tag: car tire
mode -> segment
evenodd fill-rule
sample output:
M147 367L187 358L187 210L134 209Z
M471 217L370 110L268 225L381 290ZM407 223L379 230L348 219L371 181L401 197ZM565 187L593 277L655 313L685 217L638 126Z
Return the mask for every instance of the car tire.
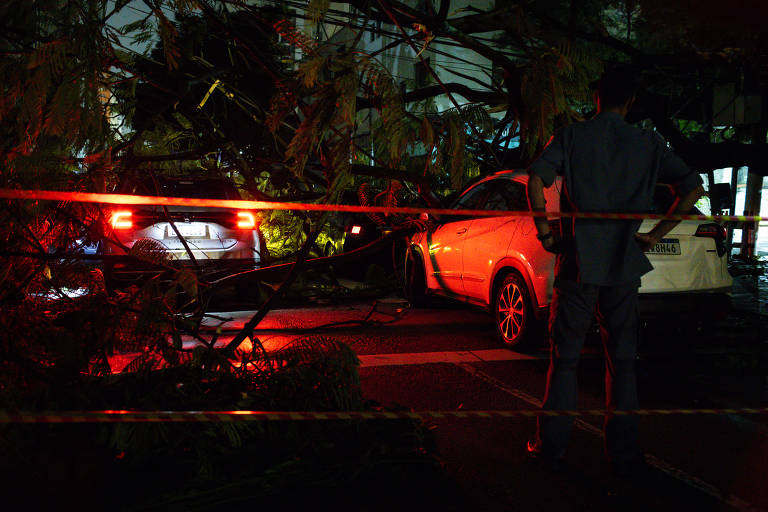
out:
M526 345L530 334L533 329L534 321L529 292L526 283L519 274L513 272L506 275L494 293L493 309L497 333L503 344L509 348L520 348Z
M113 272L112 265L106 264L102 266L101 270L103 278L104 288L105 293L110 297L114 296L119 287L114 277Z
M406 257L404 277L404 296L413 307L420 307L425 305L427 301L427 292L425 278L424 264L419 254L413 250L408 250Z

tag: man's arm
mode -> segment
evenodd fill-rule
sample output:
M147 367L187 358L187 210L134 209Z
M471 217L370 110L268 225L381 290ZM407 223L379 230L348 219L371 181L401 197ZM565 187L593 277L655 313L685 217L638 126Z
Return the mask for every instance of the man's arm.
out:
M542 212L546 211L546 203L544 193L544 184L542 179L536 174L530 174L528 184L528 199L531 210L535 212ZM547 250L552 249L556 241L551 231L547 220L545 216L538 217L534 217L534 222L543 247Z
M666 235L670 231L679 224L680 220L662 220L656 224L649 233L636 233L635 236L643 251L648 251ZM703 186L699 185L682 197L673 211L667 213L676 214L686 214L690 212L696 202L705 192Z
M686 214L690 212L696 202L704 193L701 177L690 169L684 161L670 149L659 135L654 132L655 138L656 150L660 152L658 181L662 183L674 183L680 190L685 191L674 210L666 214ZM664 220L656 224L650 232L644 234L636 233L636 238L644 251L648 250L677 225L680 221Z
M535 212L546 212L546 203L543 189L552 185L557 177L561 172L565 156L563 136L563 132L559 131L550 139L539 158L533 162L528 171L529 178L527 190L529 205L530 209ZM551 232L546 217L534 217L534 222L542 245L547 251L555 252L553 248L557 242Z

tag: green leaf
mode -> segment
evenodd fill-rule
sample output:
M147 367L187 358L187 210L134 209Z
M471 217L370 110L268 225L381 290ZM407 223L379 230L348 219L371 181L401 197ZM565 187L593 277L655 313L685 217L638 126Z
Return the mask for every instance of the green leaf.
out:
M185 292L193 298L197 298L198 294L198 284L199 284L197 275L190 269L185 268L177 271L175 279L179 287Z
M312 24L317 24L320 20L323 17L330 7L330 0L310 0L307 9Z
M312 88L317 84L318 78L323 67L326 63L326 58L322 56L317 56L306 61L301 64L299 69L298 74L305 88Z
M185 116L178 112L174 112L172 115L182 128L188 130L192 129L192 123Z

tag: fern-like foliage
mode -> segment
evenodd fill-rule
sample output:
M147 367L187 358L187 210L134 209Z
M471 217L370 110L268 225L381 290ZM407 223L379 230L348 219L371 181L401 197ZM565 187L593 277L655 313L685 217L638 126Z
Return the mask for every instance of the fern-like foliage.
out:
M107 2L103 0L75 0L63 3L55 0L32 2L10 0L0 5L0 29L5 25L11 30L0 30L0 45L4 53L0 61L0 73L3 77L0 93L0 126L2 131L0 159L4 166L3 179L13 178L19 185L27 181L48 183L53 169L58 170L64 162L72 170L93 172L96 189L102 189L103 173L112 166L111 148L122 140L117 114L130 113L130 108L115 108L115 102L131 102L124 93L131 88L123 87L119 96L114 95L114 84L136 82L129 70L136 60L129 53L115 47L122 44L121 36L133 36L146 42L157 29L165 53L167 66L173 68L177 63L179 51L176 45L176 31L168 12L188 12L199 4L193 0L158 0L153 2L155 8L142 19L124 26L111 25L128 2Z
M307 8L307 12L312 23L315 24L319 22L328 10L330 7L330 0L309 0Z
M381 139L386 141L387 162L397 162L404 153L403 149L411 136L411 128L407 124L399 89L389 73L376 61L357 52L349 52L329 56L319 52L311 54L299 67L295 75L272 100L271 110L266 121L273 133L295 112L299 120L294 133L285 150L285 156L291 171L298 177L303 176L305 167L310 159L320 163L327 178L327 189L326 200L334 200L350 183L349 173L350 163L354 153L353 135L355 131L357 116L357 99L359 94L366 95L378 104L388 137Z
M530 154L552 136L555 116L564 115L566 123L581 119L575 106L589 102L589 83L600 74L603 62L585 47L563 40L556 46L540 48L525 70L521 85L521 94L526 111L519 121L522 140L526 141Z
M306 54L310 55L314 53L317 47L317 43L311 38L299 31L287 20L283 19L275 23L273 27L278 34L291 44L301 49Z
M136 241L129 251L129 255L144 262L157 265L165 263L169 260L168 252L164 246L154 239L144 238Z
M470 104L459 108L447 110L440 115L441 123L446 127L444 136L438 148L438 153L441 165L433 170L438 171L447 168L451 186L455 189L459 189L469 176L468 175L476 165L473 159L467 155L466 151L469 134L485 138L489 136L493 128L493 121L483 106Z
M404 104L401 85L378 59L354 50L339 51L313 47L290 80L285 82L281 91L273 99L267 122L273 134L295 114L295 131L285 150L286 160L292 172L301 178L308 162L315 161L322 165L328 181L328 199L335 197L341 185L349 181L343 177L348 173L350 159L355 158L387 168L450 175L449 183L458 188L477 167L474 157L465 150L472 134L488 137L493 129L490 114L480 105L467 105L438 114L409 112ZM366 124L371 130L362 137L357 134L363 130L357 111L357 97L363 97L374 107ZM306 48L300 33L285 32L287 25L281 25L282 35L302 49ZM366 146L368 153L359 146Z

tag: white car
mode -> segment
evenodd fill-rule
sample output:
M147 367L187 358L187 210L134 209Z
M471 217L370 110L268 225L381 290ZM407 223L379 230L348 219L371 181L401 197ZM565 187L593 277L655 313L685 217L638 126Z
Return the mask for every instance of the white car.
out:
M532 217L469 217L456 215L433 219L428 230L417 233L410 238L406 252L404 293L414 305L418 305L430 294L442 295L483 307L493 314L500 339L509 347L518 345L525 339L535 321L545 319L552 296L555 256L544 250L536 237L537 232ZM655 269L643 277L640 291L641 305L660 304L668 311L675 307L702 304L718 307L729 302L732 280L727 268L724 227L712 222L682 221L647 255ZM469 185L452 205L452 209L528 210L527 189L528 175L523 171L499 171ZM560 181L544 191L549 211L559 211ZM661 208L668 208L673 198L667 186L659 186L656 200ZM649 231L656 221L644 221L640 231ZM550 221L554 230L559 229L559 221Z

